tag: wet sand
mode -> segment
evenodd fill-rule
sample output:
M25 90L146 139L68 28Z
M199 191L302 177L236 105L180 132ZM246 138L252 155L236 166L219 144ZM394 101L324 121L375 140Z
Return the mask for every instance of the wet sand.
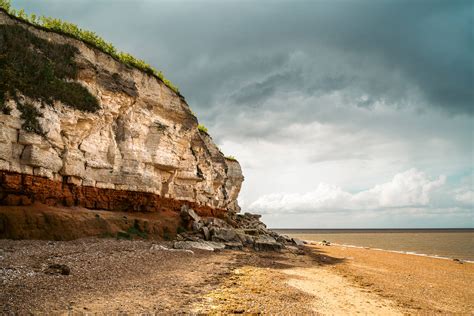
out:
M120 312L169 314L176 313L236 314L241 313L299 314L352 314L363 313L382 315L412 313L473 313L474 293L471 286L474 282L474 264L458 264L453 261L371 250L331 246L327 247L312 246L300 251L257 253L249 251L223 251L215 253L203 251L186 252L160 250L150 241L130 241L110 239L81 239L67 242L25 241L0 240L0 312L64 314L71 313L116 313ZM71 270L69 275L46 274L47 268L51 263L66 264Z

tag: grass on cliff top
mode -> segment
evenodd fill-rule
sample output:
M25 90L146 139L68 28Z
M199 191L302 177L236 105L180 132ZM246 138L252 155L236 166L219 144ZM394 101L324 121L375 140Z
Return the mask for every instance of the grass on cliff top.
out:
M172 90L179 95L180 95L178 87L173 84L172 82L165 78L162 72L158 71L144 61L136 58L130 54L118 51L111 43L109 43L95 33L90 31L79 28L77 25L58 19L43 16L39 17L34 14L29 15L22 9L17 11L17 10L12 9L11 0L0 0L0 8L7 12L8 14L31 24L65 35L78 39L106 53L125 64L143 71L159 79Z

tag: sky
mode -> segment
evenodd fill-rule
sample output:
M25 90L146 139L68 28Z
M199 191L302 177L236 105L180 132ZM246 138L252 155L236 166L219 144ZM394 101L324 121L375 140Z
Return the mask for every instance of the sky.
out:
M262 214L264 222L271 228L393 228L474 227L474 1L383 0L375 1L261 0L257 1L211 0L126 1L114 0L14 0L13 5L28 12L61 18L97 33L120 49L143 59L164 73L180 90L193 110L225 154L235 156L241 163L245 179L239 199L242 210Z

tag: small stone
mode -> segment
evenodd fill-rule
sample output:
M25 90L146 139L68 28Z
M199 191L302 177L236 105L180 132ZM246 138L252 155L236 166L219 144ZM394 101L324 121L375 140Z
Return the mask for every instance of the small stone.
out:
M47 274L56 275L69 275L70 273L70 269L67 265L61 264L50 264L47 269L46 268L44 272Z

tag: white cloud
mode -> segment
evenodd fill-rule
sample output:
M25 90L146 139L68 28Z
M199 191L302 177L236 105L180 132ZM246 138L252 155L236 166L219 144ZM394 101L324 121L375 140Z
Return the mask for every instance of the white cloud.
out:
M395 175L391 181L383 184L377 185L370 189L356 193L347 192L337 186L320 183L315 190L307 193L277 193L264 195L248 206L250 210L256 212L269 214L277 212L284 213L339 212L340 211L363 210L372 210L394 208L421 207L425 207L430 204L431 196L434 190L442 186L446 180L445 176L441 176L436 179L429 179L426 174L416 169L411 169Z
M462 188L462 189L457 190L455 197L454 195L455 200L463 204L474 206L474 191L470 189L466 188Z

